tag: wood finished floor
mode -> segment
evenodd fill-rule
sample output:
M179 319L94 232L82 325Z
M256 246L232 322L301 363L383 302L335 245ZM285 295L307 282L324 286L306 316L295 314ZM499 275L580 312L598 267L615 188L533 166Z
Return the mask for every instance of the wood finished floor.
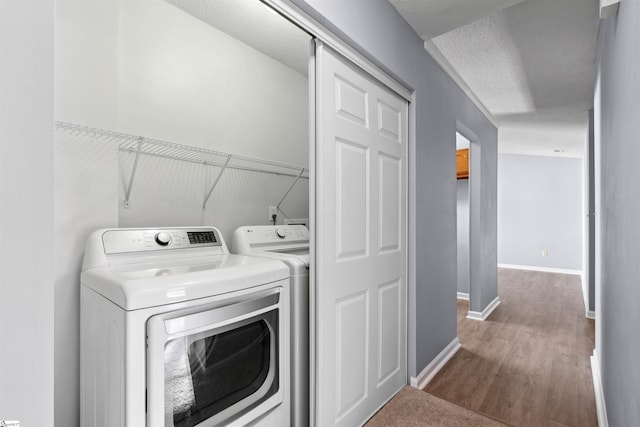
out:
M458 334L462 347L425 389L428 393L514 426L597 426L597 420L589 357L594 349L594 321L586 319L579 276L506 269L498 269L498 287L501 303L485 322L467 319L468 302L458 300Z

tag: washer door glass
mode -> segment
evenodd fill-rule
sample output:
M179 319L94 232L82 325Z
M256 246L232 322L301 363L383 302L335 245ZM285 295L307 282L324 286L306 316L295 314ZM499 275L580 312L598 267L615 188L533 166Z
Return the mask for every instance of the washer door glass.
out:
M277 390L277 366L274 362L274 357L277 323L273 318L276 312L271 312L259 319L227 331L213 335L200 334L173 339L167 342L165 348L165 413L166 425L178 427L193 427L222 413L240 402L251 402L246 407L267 398Z

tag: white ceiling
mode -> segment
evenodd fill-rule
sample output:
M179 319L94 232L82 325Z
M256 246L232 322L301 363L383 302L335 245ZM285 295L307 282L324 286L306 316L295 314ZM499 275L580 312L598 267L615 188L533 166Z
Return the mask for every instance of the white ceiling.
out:
M595 72L595 53L598 22L598 0L389 0L425 41L430 40L499 123L499 152L580 157L586 136L587 113L592 107Z
M308 72L310 35L305 32L281 16L264 4L257 0L165 0L169 3L238 40L244 43L306 76Z

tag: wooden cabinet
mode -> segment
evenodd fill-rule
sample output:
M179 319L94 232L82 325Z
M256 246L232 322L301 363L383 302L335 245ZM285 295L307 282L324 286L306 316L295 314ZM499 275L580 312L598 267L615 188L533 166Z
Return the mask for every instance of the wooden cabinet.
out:
M469 148L457 150L456 155L457 175L457 179L468 179L469 175Z

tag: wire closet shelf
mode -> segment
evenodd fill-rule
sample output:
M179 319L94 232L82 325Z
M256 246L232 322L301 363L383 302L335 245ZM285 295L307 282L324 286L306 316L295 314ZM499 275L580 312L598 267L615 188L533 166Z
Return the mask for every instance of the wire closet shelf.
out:
M135 158L129 182L125 194L125 207L129 207L129 201L140 155L144 155L194 163L221 168L203 203L203 209L206 209L207 202L225 170L234 169L291 177L295 179L277 204L278 208L299 179L309 179L309 168L290 164L229 153L175 143L147 137L60 121L55 121L55 131L61 131L77 137L89 137L117 144L119 151L134 154Z

